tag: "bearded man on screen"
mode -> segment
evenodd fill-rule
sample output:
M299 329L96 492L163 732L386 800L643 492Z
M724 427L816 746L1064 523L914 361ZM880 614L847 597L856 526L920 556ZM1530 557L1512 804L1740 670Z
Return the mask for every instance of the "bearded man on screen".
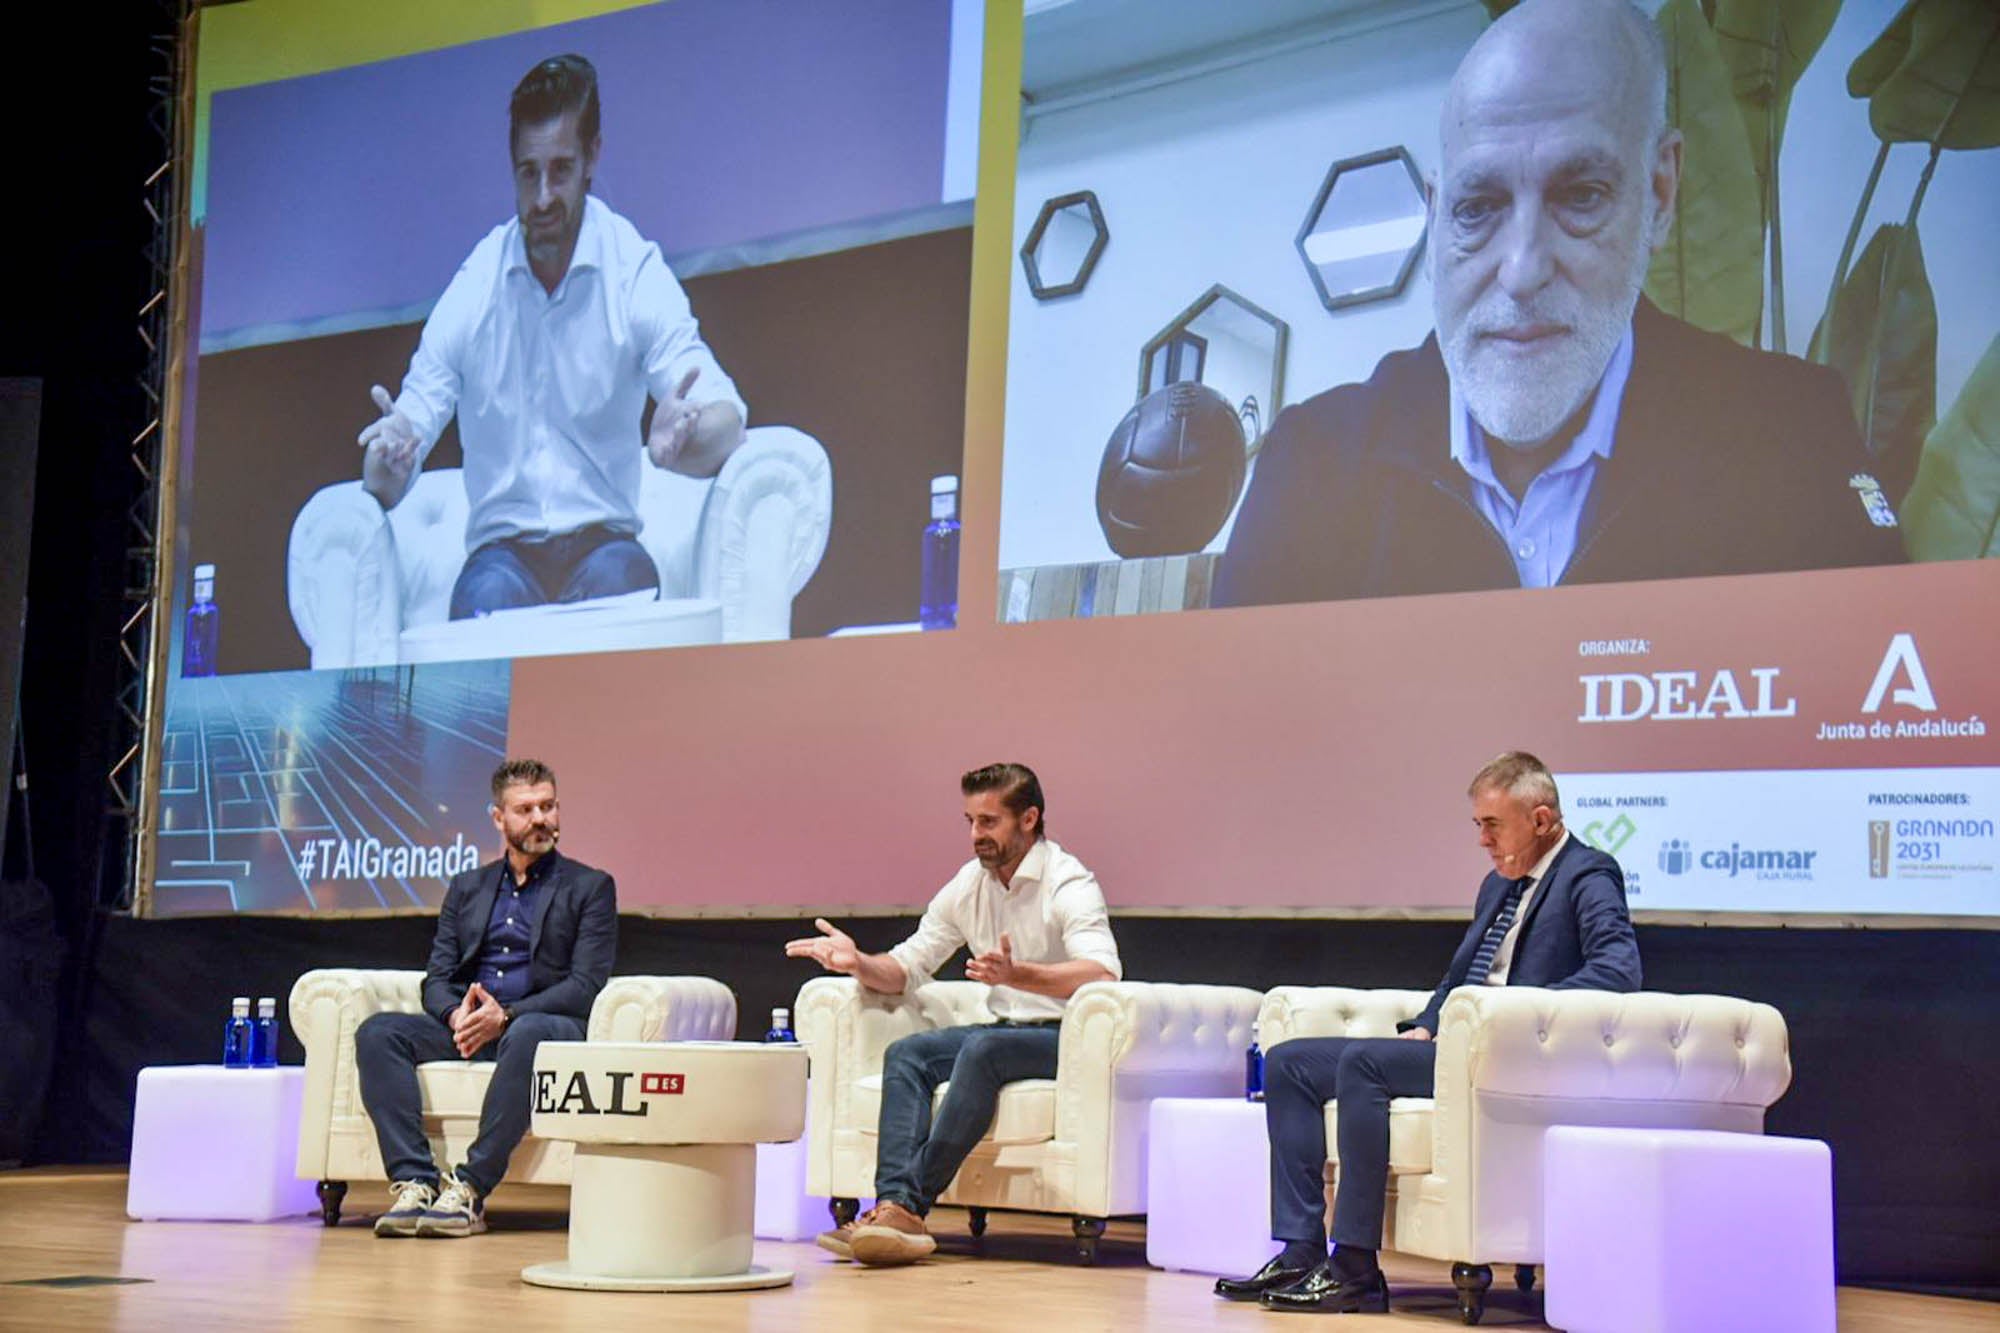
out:
M1789 357L1751 350L1667 315L1641 296L1652 252L1668 240L1681 182L1683 141L1665 119L1666 63L1658 30L1629 0L1529 0L1493 23L1462 60L1444 100L1437 173L1429 186L1429 254L1437 332L1417 349L1390 353L1365 384L1341 386L1285 410L1273 424L1218 571L1214 605L1240 605L1898 563L1903 549L1836 372Z
M514 608L657 590L659 573L636 538L642 523L637 510L641 462L695 477L713 477L743 440L747 408L703 340L685 294L652 241L589 192L602 144L596 70L580 55L542 60L519 82L509 105L509 137L518 216L493 230L473 249L429 316L398 397L373 387L380 418L361 431L364 488L387 510L401 502L438 437L455 413L459 421L468 501L467 556L450 596L453 620ZM647 397L656 403L650 427L641 432Z

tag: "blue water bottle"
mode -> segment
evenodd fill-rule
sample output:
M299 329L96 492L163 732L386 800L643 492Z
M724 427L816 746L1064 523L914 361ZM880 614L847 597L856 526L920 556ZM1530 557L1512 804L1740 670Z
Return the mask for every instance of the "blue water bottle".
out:
M797 1039L791 1025L789 1010L781 1007L773 1009L770 1029L763 1038L765 1043L785 1043L796 1044Z
M214 601L215 565L199 564L194 567L193 600L186 613L183 646L183 677L211 676L216 675L220 612Z
M226 1027L223 1061L226 1068L249 1068L252 1062L253 1025L250 1015L250 998L238 996L231 1000L232 1013Z
M278 1026L275 997L263 997L257 1001L257 1015L252 1034L251 1065L260 1068L268 1068L277 1066Z
M1258 1040L1258 1025L1253 1021L1250 1045L1245 1054L1245 1096L1247 1101L1260 1102L1264 1101L1264 1058Z
M919 619L922 630L953 629L956 624L960 526L958 515L958 478L947 474L931 480L931 520L924 530Z

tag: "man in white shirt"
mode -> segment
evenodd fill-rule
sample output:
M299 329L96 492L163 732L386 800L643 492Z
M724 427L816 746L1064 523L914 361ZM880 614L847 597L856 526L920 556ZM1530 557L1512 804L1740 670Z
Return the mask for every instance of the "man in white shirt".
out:
M913 935L884 954L863 954L849 936L821 918L818 936L788 942L787 956L811 958L830 971L851 975L870 990L896 995L920 987L964 945L971 953L966 975L991 987L988 1005L997 1022L929 1031L899 1039L885 1053L877 1155L876 1208L820 1236L819 1244L839 1256L871 1265L905 1264L923 1258L936 1248L922 1220L992 1121L1001 1087L1008 1082L1056 1077L1059 1025L1069 996L1089 982L1121 979L1122 968L1100 888L1090 870L1046 836L1043 795L1036 775L1024 765L1003 762L967 772L960 781L974 856L933 898ZM934 1120L930 1112L937 1087L951 1084Z
M520 82L510 100L510 138L518 214L475 245L427 320L399 397L371 389L382 416L362 431L364 487L388 510L401 501L446 424L458 415L468 498L467 559L452 590L450 616L460 619L513 607L575 601L658 588L658 573L637 537L641 452L652 465L697 477L713 476L741 442L747 413L742 399L702 339L688 300L652 241L588 192L601 145L597 73L580 55L540 61ZM649 395L656 404L649 430L640 427Z
M1266 1058L1265 1099L1271 1154L1272 1235L1284 1248L1254 1276L1218 1280L1216 1293L1228 1300L1258 1300L1268 1309L1330 1313L1388 1310L1387 1287L1375 1255L1383 1234L1392 1098L1432 1096L1440 1009L1457 986L1518 985L1553 989L1638 990L1642 972L1619 865L1610 856L1571 837L1564 827L1556 782L1547 767L1533 755L1515 750L1484 764L1467 789L1480 844L1494 867L1482 882L1469 927L1423 1014L1399 1026L1400 1038L1299 1038L1273 1046ZM1338 1100L1339 1180L1330 1231L1336 1249L1327 1253L1323 1171L1327 1159L1324 1106Z

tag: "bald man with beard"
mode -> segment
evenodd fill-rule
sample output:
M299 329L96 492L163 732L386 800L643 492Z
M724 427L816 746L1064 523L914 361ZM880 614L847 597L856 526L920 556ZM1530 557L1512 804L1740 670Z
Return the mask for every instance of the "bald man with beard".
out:
M1665 53L1652 21L1625 0L1530 0L1492 24L1462 60L1445 98L1436 177L1429 183L1429 255L1437 332L1416 349L1388 354L1366 383L1341 386L1285 410L1273 424L1219 570L1213 605L1241 605L1899 563L1902 544L1836 373L1784 355L1755 351L1666 315L1640 296L1652 253L1668 239L1683 168L1682 135L1665 123Z

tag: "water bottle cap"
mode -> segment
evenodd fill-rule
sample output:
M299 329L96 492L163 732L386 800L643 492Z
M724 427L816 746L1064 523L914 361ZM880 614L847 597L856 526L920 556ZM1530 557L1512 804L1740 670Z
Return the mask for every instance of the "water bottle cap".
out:
M772 1023L773 1027L781 1028L786 1026L789 1018L789 1008L779 1007L772 1010Z
M233 998L231 1002L233 1011L238 1014L247 1015L249 1011L250 1003L249 997L238 996Z
M930 492L933 496L949 494L955 494L958 489L958 478L954 475L942 475L932 478L930 485Z
M259 1015L265 1017L275 1017L276 999L269 997L259 998L257 1005Z
M194 567L193 577L197 579L205 579L212 580L215 575L215 565L211 563L201 563Z

